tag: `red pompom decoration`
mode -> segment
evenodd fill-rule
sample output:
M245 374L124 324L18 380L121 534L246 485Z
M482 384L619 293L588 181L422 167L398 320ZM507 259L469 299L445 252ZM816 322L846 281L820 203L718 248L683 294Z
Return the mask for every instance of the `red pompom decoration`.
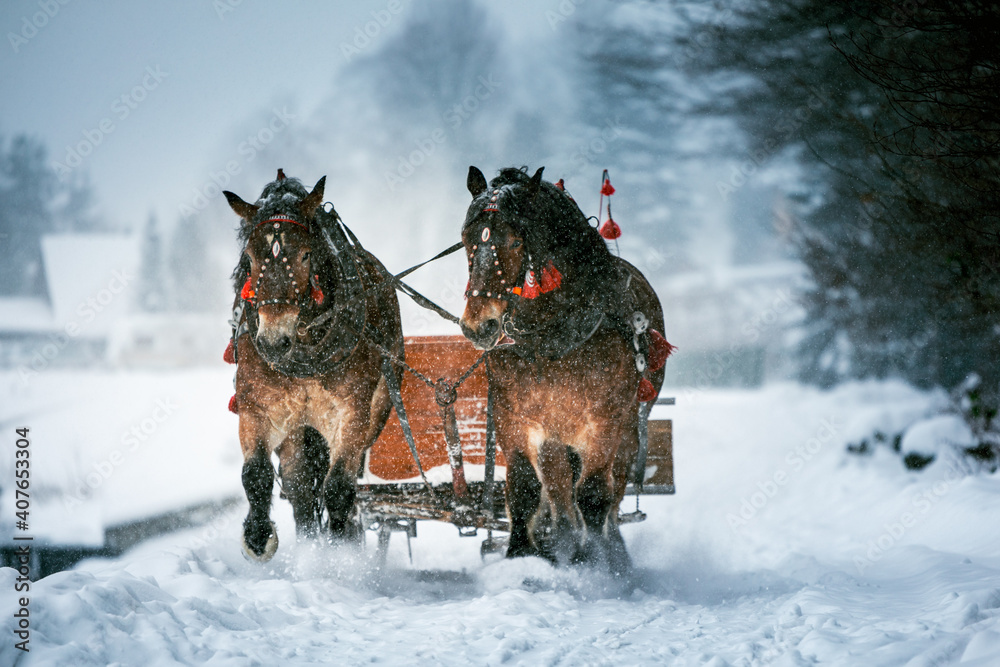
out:
M559 181L554 184L559 190L564 191L565 191L564 179L559 179Z
M542 271L539 287L542 294L555 290L561 286L561 274L551 261Z
M669 343L659 331L650 328L649 354L648 357L649 369L654 372L663 367L667 359L677 348Z
M255 293L252 287L250 278L248 277L240 293L241 299L246 300L251 300L255 297Z
M311 296L317 305L322 305L325 299L325 295L321 289L317 287L313 287L311 291Z
M228 410L234 414L238 414L238 410L236 402L236 398L235 394L229 399Z
M621 229L613 219L609 217L600 227L598 231L603 238L607 240L614 240L619 238L622 234Z
M223 359L226 363L231 364L235 364L236 362L235 356L234 343L232 339L231 339L228 344L223 355Z
M605 177L601 190L601 194L605 196L612 196L615 192L615 188L611 184L609 179Z
M643 377L640 382L637 392L638 401L645 402L652 401L658 396L652 384L647 378Z

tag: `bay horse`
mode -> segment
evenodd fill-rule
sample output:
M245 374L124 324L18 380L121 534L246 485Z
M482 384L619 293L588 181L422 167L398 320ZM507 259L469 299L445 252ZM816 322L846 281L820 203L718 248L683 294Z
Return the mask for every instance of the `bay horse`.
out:
M646 417L664 378L663 363L671 348L662 337L663 312L655 292L636 267L610 253L604 240L564 189L542 180L542 168L531 177L522 169L504 168L489 185L479 168L470 167L467 186L473 198L461 231L470 273L461 325L463 333L478 349L488 350L497 443L506 457L506 504L511 527L507 557L538 555L561 564L582 562L600 565L619 575L629 571L630 561L617 525L617 513L638 448L638 420ZM642 405L636 393L644 388Z
M234 274L234 334L226 357L237 362L236 391L231 407L239 416L239 436L244 459L241 478L250 507L243 525L242 548L249 559L265 562L274 556L279 541L270 515L274 476L271 453L278 452L281 495L291 502L298 535L315 536L325 531L334 538L355 538L360 535L351 518L356 494L356 478L365 452L376 440L390 414L391 404L383 371L401 374L401 369L385 364L373 341L402 359L404 352L399 309L394 288L381 279L385 268L346 234L335 211L322 207L326 176L310 191L279 169L277 179L266 186L254 205L227 191L224 195L241 220L239 238L244 245Z

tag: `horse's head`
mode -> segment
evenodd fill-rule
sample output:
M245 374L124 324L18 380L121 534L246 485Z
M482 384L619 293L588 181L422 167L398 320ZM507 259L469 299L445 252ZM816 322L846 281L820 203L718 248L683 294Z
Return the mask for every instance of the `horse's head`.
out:
M309 193L298 179L286 178L279 168L277 179L266 186L257 203L249 204L231 192L224 192L229 204L241 219L240 238L246 243L234 277L243 297L255 306L257 317L255 346L266 360L273 362L289 351L296 336L296 328L301 310L313 302L322 303L324 297L319 285L322 280L321 260L313 254L322 252L321 244L315 243L316 212L323 200L325 175Z
M541 167L531 177L522 169L506 168L488 185L481 171L474 166L469 169L467 186L473 198L461 233L469 265L469 282L466 293L467 303L461 322L462 332L479 349L492 350L506 335L512 339L541 330L560 317L566 317L576 308L585 308L617 273L605 242L562 186L543 181Z
M469 281L466 292L467 304L460 323L464 335L479 349L489 350L496 346L504 335L503 325L512 300L520 297L524 280L534 280L533 272L529 273L529 257L525 243L524 217L530 213L531 204L539 189L542 169L524 183L499 184L496 180L491 188L480 170L471 165L466 184L473 198L463 227L462 238L469 264Z

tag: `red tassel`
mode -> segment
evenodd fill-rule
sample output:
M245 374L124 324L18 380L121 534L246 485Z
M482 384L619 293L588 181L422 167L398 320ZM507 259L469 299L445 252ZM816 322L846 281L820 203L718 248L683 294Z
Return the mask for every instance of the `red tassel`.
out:
M229 399L228 410L234 414L238 414L238 410L236 402L236 398L235 394Z
M559 190L564 191L565 191L564 179L559 179L559 181L554 184Z
M311 296L317 305L322 305L325 299L325 295L321 289L317 287L313 287L311 291Z
M652 384L647 378L643 377L640 382L637 392L638 401L645 402L652 401L658 396Z
M605 178L604 182L601 189L601 194L605 196L612 196L615 192L615 188L611 184L609 178Z
M241 299L246 300L252 300L256 294L252 288L250 277L248 277L240 293Z
M528 271L525 278L525 282L521 292L522 298L529 299L533 299L538 297L540 293L539 286L537 282L533 271Z
M226 363L231 364L235 364L236 362L234 348L234 343L232 339L231 339L228 344L223 355L223 359Z
M539 287L542 294L552 291L560 287L562 278L561 274L551 261L550 261L546 267L542 270L540 283Z
M600 226L599 231L600 235L605 239L610 240L614 240L620 237L622 233L620 226L610 217Z
M668 358L676 348L667 341L659 331L650 328L650 339L648 360L650 371L655 372L664 366Z

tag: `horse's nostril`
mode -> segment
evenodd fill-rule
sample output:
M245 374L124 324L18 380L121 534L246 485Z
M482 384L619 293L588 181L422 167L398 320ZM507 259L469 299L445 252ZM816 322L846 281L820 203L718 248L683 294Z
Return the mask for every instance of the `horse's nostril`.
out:
M482 338L492 338L500 331L500 324L498 320L494 319L488 319L479 327L479 336Z
M292 342L289 336L286 335L279 338L275 347L280 354L286 353L292 346Z

